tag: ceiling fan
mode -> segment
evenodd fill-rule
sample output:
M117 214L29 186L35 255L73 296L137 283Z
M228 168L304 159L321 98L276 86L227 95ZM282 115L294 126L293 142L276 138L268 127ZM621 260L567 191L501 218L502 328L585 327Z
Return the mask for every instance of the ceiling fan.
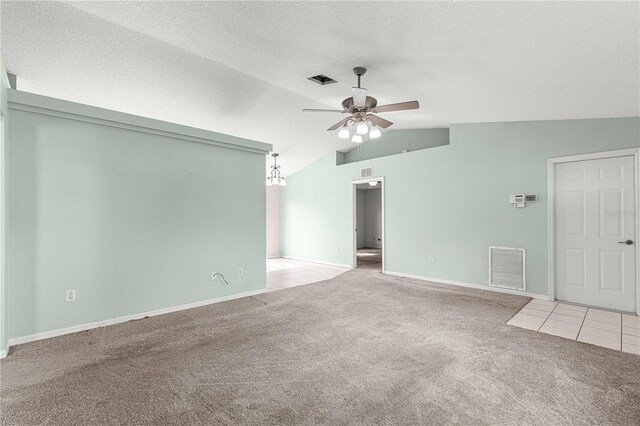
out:
M419 101L412 101L383 105L379 106L376 99L367 95L367 89L359 87L361 78L366 72L366 68L361 67L357 67L352 70L358 79L358 87L352 87L352 97L347 98L342 101L343 110L317 109L303 109L303 112L328 112L347 113L351 115L327 129L329 132L340 128L338 136L343 139L349 139L351 134L349 126L355 126L355 130L350 140L355 143L362 143L364 135L368 134L370 139L378 138L381 135L380 128L387 128L393 124L392 122L373 114L395 111L419 109Z

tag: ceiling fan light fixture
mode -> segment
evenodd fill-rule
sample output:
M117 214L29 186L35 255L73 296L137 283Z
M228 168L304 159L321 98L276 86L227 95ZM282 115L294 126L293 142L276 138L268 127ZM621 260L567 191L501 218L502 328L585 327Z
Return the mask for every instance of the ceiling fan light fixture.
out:
M338 135L339 138L344 139L349 139L350 133L350 132L346 124L340 128Z
M374 124L375 125L372 125L369 131L369 135L372 140L381 136L381 132L379 128Z
M365 121L361 121L357 124L356 129L356 133L359 135L364 135L368 133L369 132L369 128Z
M354 143L362 143L363 140L361 135L359 134L354 134L351 140Z

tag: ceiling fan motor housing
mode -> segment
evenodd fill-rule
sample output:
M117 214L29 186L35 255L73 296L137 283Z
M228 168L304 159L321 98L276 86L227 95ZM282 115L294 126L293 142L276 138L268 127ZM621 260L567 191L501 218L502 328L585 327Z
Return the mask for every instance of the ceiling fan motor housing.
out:
M358 112L365 112L369 111L377 106L377 101L374 97L367 96L366 99L364 108L359 108L355 106L354 101L352 96L343 100L342 103L344 110L352 114Z

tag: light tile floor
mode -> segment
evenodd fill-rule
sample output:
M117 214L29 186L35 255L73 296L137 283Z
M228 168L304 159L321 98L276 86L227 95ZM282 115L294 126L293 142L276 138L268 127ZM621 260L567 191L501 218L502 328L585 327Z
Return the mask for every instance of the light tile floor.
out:
M636 316L561 303L534 299L512 318L507 324L583 342L640 355L640 317Z
M267 290L277 290L327 280L333 278L351 269L340 267L283 258L275 258L271 259L267 259Z

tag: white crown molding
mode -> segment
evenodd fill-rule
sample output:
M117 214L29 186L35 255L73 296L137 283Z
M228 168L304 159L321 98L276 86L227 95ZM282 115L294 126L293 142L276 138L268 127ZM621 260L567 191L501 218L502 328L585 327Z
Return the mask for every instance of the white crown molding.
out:
M196 128L115 111L91 106L21 91L10 89L8 93L8 108L23 111L118 128L177 139L266 155L272 150L272 145L260 142Z

